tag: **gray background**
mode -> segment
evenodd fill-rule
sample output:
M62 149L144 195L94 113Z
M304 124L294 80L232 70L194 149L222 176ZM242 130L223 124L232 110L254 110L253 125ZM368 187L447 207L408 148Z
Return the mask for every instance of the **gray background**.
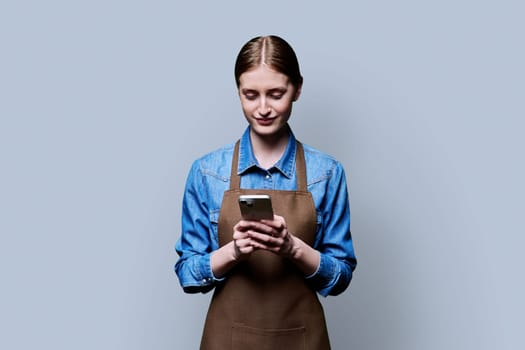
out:
M240 46L253 36L274 33L287 38L297 51L305 79L303 94L294 111L292 127L300 140L336 156L347 169L351 197L352 227L359 264L351 288L339 297L323 299L334 349L524 349L523 219L525 55L522 1L377 1L307 3L298 1L230 2L196 1L3 1L0 5L0 274L0 349L196 349L210 295L183 295L172 269L176 257L173 246L180 233L180 201L190 162L204 153L238 138L245 127L233 82L233 63Z

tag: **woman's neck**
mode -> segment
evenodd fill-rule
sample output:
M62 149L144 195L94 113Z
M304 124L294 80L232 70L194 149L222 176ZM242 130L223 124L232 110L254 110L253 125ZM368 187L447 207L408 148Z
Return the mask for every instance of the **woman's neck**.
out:
M275 135L266 136L258 135L251 131L250 136L253 151L255 157L262 168L267 169L271 168L281 158L285 151L287 146L290 135L289 128L285 127L282 131Z

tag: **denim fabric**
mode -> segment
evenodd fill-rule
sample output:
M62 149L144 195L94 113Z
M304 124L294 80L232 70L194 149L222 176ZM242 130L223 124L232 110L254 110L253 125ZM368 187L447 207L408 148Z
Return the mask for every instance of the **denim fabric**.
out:
M182 208L182 234L175 247L180 257L174 266L184 291L189 292L207 292L224 279L214 278L210 265L210 254L218 248L218 219L224 191L228 190L234 143L208 154L194 162L187 179ZM304 144L308 189L312 194L317 213L317 228L316 239L313 247L320 252L321 259L317 271L310 276L305 276L307 283L321 295L336 295L345 290L350 282L356 262L350 231L350 217L347 187L344 171L340 163L331 157ZM288 145L281 159L270 169L260 168L252 150L248 127L240 140L238 172L241 176L241 188L258 189L296 190L295 154L296 150L295 138L291 131Z

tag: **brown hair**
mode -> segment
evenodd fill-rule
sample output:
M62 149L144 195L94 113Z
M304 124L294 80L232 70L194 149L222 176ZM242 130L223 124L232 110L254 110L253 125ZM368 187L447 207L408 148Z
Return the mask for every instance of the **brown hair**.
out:
M265 64L276 71L289 77L291 83L297 88L301 86L303 79L300 73L299 64L295 53L291 46L283 39L277 36L270 36L262 36L256 37L247 42L241 49L237 57L235 65L235 79L238 88L240 77L243 73L255 68L262 64Z

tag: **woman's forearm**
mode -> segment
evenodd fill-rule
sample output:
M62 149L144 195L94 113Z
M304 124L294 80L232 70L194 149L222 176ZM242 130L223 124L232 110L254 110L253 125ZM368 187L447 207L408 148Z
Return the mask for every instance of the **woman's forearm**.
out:
M305 276L309 276L316 272L319 266L320 262L320 253L316 250L311 247L303 241L297 237L293 236L293 246L292 251L290 255L290 260L302 271Z
M217 278L221 278L225 276L227 272L235 266L238 262L237 254L236 254L233 240L225 245L213 252L210 257L210 263L213 274Z

